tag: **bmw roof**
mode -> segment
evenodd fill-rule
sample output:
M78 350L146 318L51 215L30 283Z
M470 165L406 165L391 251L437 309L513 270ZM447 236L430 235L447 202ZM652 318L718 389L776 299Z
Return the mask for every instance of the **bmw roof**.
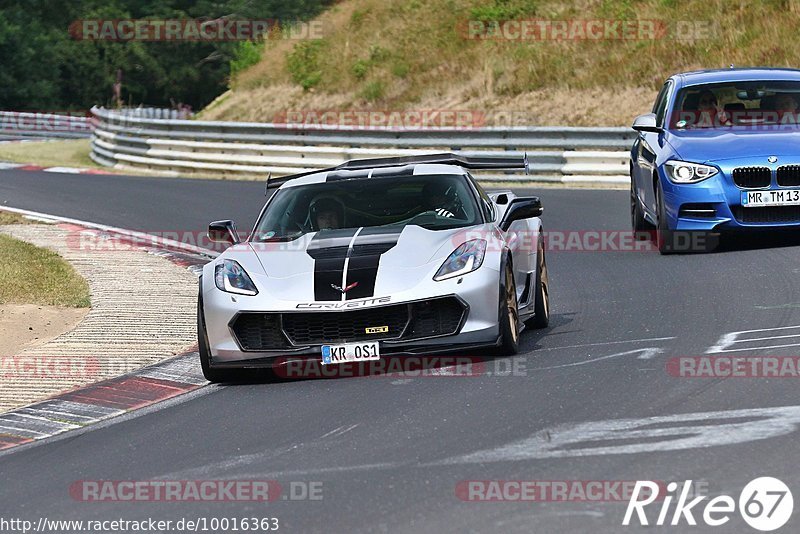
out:
M679 80L681 86L685 86L712 83L718 83L744 81L760 81L764 80L787 81L800 81L800 69L758 67L756 68L736 68L705 70L695 71L676 74L672 77Z

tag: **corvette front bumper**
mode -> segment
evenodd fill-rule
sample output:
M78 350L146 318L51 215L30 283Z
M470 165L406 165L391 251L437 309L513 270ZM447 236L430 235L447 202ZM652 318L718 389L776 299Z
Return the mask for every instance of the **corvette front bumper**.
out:
M379 339L381 355L417 355L456 351L496 345L499 335L498 319L499 301L499 271L485 265L480 269L462 277L440 282L429 281L421 288L399 294L338 302L277 302L262 295L251 297L233 295L217 290L212 277L203 276L203 311L213 367L274 367L295 359L321 359L321 345ZM449 321L449 327L426 336L423 330L414 332L415 316L430 303L441 300L460 303L464 313L456 325ZM409 324L403 329L395 329L385 334L365 335L363 326L382 328L390 323L381 319L390 306L394 309L409 308ZM337 339L330 334L335 325L349 325L349 318L356 319L360 330L350 330L348 338ZM269 336L251 330L269 328ZM239 321L243 316L250 319L244 328ZM297 321L312 314L314 321ZM314 334L325 331L323 340ZM437 318L426 318L428 326ZM270 341L258 345L264 337Z

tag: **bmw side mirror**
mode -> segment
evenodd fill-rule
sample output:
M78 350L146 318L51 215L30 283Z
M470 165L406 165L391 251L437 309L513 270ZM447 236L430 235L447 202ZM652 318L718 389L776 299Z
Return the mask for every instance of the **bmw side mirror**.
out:
M657 126L657 119L655 113L648 113L636 117L631 128L639 132L645 132L660 133L663 129Z
M508 231L512 223L519 220L542 216L543 211L543 207L539 197L521 197L513 200L506 211L500 226L501 231Z
M208 236L211 241L217 243L226 243L233 245L239 243L236 227L234 222L230 220L223 220L210 223L208 231Z

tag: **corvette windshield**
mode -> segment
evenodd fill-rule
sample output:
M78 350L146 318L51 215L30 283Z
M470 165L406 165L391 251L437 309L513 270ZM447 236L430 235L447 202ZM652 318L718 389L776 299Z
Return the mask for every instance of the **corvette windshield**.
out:
M480 213L464 176L438 175L395 177L343 180L285 188L276 192L254 233L254 241L292 240L308 233L322 230L365 227L417 225L430 230L437 230L464 227L480 223Z
M704 128L785 128L796 129L800 121L798 115L800 104L800 82L784 81L758 81L699 85L687 87L680 91L676 99L670 122L670 129L681 130Z

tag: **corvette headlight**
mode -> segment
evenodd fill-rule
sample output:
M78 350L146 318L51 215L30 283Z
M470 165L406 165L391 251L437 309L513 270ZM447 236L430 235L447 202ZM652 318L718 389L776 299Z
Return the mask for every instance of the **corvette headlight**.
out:
M238 262L231 260L223 260L223 262L215 266L215 281L216 287L222 291L235 294L251 296L257 295L258 291L249 276L240 265Z
M482 239L476 239L464 243L453 252L442 265L434 277L434 281L441 281L469 273L476 270L481 266L485 256L487 241Z
M664 164L668 178L673 182L678 183L695 183L704 180L713 176L719 172L717 168L707 165L674 160L670 160Z

